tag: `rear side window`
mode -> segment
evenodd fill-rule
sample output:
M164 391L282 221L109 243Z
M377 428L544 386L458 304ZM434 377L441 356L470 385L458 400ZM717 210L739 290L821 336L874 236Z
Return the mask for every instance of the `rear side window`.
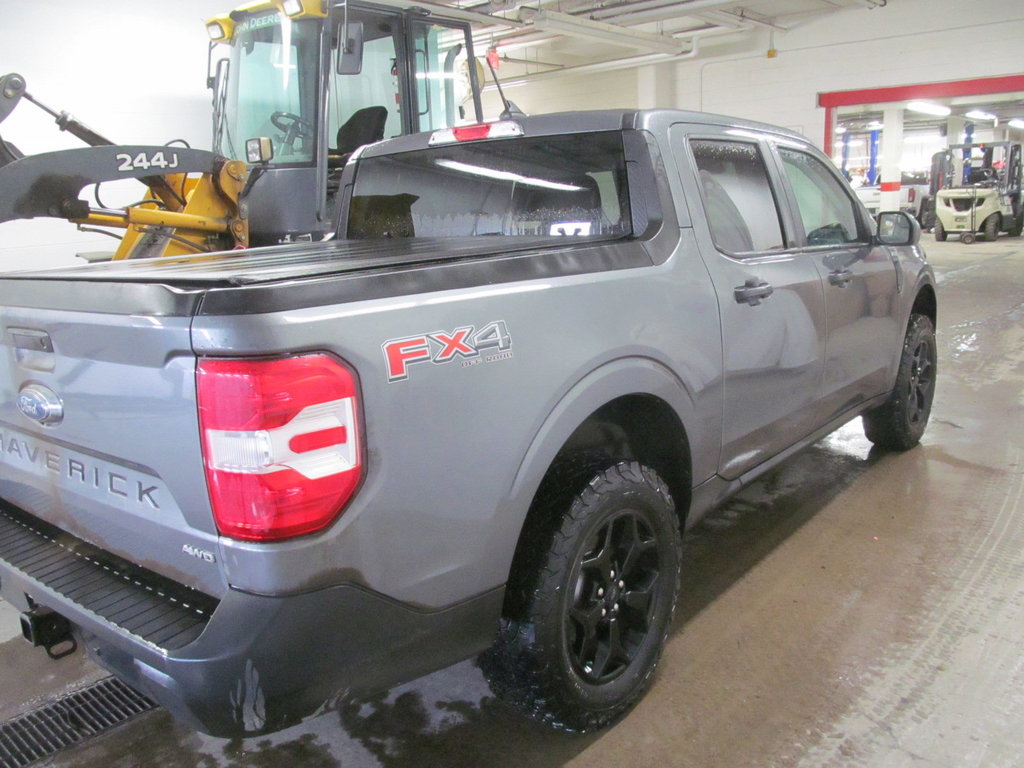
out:
M794 193L805 232L808 245L841 245L866 239L859 233L858 218L853 201L845 192L842 185L821 161L803 152L780 148L779 152L788 178Z
M784 243L778 210L762 155L757 145L744 142L716 140L692 140L691 145L699 174L702 199L715 245L721 250L730 253L759 252L784 249Z
M358 167L349 214L347 234L348 238L501 236L558 237L621 237L631 234L624 152L619 131L579 135L532 137L447 145L394 155L361 159Z

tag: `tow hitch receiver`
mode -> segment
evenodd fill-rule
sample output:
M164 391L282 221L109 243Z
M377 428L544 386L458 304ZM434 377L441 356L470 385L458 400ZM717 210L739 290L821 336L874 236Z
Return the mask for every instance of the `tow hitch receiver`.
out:
M57 660L69 655L77 649L77 643L71 632L71 624L66 618L48 608L38 606L20 615L23 637L35 647L43 646L51 659ZM65 648L56 652L54 649L65 644L70 644Z

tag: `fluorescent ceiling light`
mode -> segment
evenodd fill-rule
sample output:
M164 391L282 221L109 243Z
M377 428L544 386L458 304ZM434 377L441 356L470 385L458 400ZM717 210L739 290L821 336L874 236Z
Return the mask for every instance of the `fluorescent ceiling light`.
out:
M538 30L588 39L595 39L626 47L648 50L657 53L678 55L692 50L692 44L666 35L644 32L616 25L575 16L557 11L522 8L520 12L521 17L532 19L532 26Z
M906 108L912 111L937 116L949 116L952 110L948 107L943 105L930 102L918 101L912 101L907 103Z
M842 135L846 133L848 129L844 126L838 126L834 132L838 135Z
M884 126L883 122L877 121L873 121L864 126L869 130L881 130Z
M1008 125L1015 128L1020 129L1024 129L1024 120L1015 118L1008 121Z
M966 113L965 116L972 119L979 120L994 121L998 118L994 115L978 110L971 110Z
M440 159L435 161L439 166L464 173L504 181L509 181L527 186L564 191L581 191L585 188L570 184L560 183L533 177L526 177L516 173L444 159Z

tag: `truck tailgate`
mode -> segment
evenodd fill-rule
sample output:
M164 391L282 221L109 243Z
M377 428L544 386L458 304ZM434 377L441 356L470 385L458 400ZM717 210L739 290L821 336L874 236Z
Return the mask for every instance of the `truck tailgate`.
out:
M47 291L32 290L33 281L0 281L0 497L79 540L210 595L219 596L226 587L216 556L217 538L206 491L197 424L195 393L195 358L191 350L189 327L196 297L153 286L127 297L123 286L112 284L63 284L63 292L39 303ZM59 416L40 417L46 397L59 404Z

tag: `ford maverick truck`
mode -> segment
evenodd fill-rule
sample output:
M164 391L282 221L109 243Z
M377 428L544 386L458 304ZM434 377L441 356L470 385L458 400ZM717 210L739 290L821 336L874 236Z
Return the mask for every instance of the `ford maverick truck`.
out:
M769 126L694 112L655 110L553 114L405 136L365 146L337 170L333 238L191 257L129 260L4 274L0 283L0 593L20 611L24 635L56 657L76 646L198 730L223 736L276 730L344 701L477 655L494 691L532 718L568 730L596 730L624 714L652 682L680 588L681 532L750 480L857 416L875 444L900 451L918 443L929 416L936 378L935 281L919 246L919 226L904 212L871 218L829 160L799 135Z

